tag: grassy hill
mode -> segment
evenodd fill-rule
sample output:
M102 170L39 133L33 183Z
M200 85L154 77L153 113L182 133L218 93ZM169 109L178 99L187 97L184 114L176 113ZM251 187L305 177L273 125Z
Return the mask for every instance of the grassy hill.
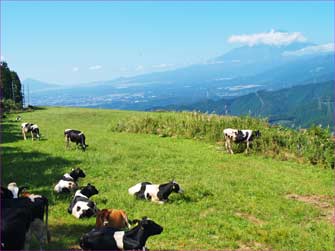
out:
M198 110L204 112L214 112L218 114L244 115L248 114L255 117L268 117L270 122L295 127L309 127L314 124L315 125L322 124L323 126L334 125L334 81L322 82L324 83L301 85L274 91L261 91L233 98L214 101L210 100L193 104L193 105L178 106L178 105L166 107L167 109L180 110Z
M113 129L119 121L136 116L145 117L145 113L137 112L68 108L48 108L21 114L23 121L35 122L41 127L42 141L23 141L20 132L20 123L14 122L15 114L10 115L2 123L2 185L15 180L19 185L28 185L34 193L46 195L50 201L50 227L52 238L49 249L63 249L78 248L78 241L81 235L94 227L95 218L79 220L66 213L71 196L53 194L52 189L60 177L74 167L79 166L86 172L86 178L80 181L81 185L92 183L98 188L99 194L92 198L100 208L123 208L128 214L130 219L148 216L164 227L163 234L148 239L147 245L151 250L164 249L217 249L334 250L334 229L331 221L334 191L334 174L332 170L319 168L315 166L286 161L280 161L260 156L240 154L230 155L216 149L215 145L201 141L171 137L161 137L154 135L117 132ZM141 181L150 181L156 183L162 183L174 178L185 191L184 195L171 194L169 203L162 205L137 200L128 195L127 188ZM84 152L74 147L66 151L63 135L64 128L74 128L84 130L89 148Z

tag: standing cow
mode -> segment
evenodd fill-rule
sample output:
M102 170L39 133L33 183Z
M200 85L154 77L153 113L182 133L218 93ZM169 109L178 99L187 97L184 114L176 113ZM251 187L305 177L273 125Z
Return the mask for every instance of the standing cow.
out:
M88 146L85 142L85 136L83 132L79 130L71 129L66 129L64 132L65 139L67 143L67 149L69 146L69 142L75 142L77 146L79 143L81 147L84 152Z
M26 133L31 133L32 140L34 140L34 137L38 139L40 139L40 133L39 128L37 124L27 123L22 123L21 125L21 129L24 140L26 140Z
M261 135L259 131L259 130L254 131L252 130L241 130L228 128L223 131L225 139L225 146L228 153L233 154L232 145L231 147L232 142L239 143L247 142L246 143L246 150L244 151L248 152L250 143L251 142L255 139L254 138L258 137Z

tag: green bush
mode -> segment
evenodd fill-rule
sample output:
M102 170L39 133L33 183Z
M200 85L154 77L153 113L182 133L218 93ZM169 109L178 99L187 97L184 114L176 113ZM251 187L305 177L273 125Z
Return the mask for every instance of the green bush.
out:
M164 137L171 137L176 136L185 138L202 140L213 143L224 141L223 132L223 128L233 128L259 130L261 131L261 137L254 140L250 153L265 155L284 160L293 160L312 163L313 165L317 165L334 168L334 142L329 129L325 129L318 126L314 126L306 130L302 130L298 131L280 126L273 126L268 123L266 119L258 119L247 116L243 117L231 117L227 116L211 115L195 112L174 112L172 113L149 113L142 117L131 117L126 120L119 121L113 130L120 132L129 132L136 133L155 134ZM244 151L244 145L234 144L233 149L238 152Z

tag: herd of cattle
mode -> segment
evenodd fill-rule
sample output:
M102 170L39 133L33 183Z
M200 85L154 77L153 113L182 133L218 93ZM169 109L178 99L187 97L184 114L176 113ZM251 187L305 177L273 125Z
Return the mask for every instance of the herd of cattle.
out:
M85 250L146 250L145 246L147 239L151 236L159 234L163 231L163 228L152 220L146 217L139 219L129 220L125 211L117 209L98 209L96 203L90 198L99 193L97 188L89 183L85 186L79 189L78 182L79 178L83 178L87 176L81 168L76 168L67 173L66 172L54 187L54 192L59 193L71 194L74 191L74 195L68 207L68 213L79 219L83 218L96 217L96 223L94 228L89 232L81 236L79 243L80 247ZM48 226L48 200L45 196L32 194L28 192L27 187L18 187L15 182L10 182L7 187L1 186L1 249L8 250L29 250L32 235L39 241L41 251L51 238ZM129 188L127 193L139 199L143 199L162 204L167 201L169 196L172 192L179 193L184 193L178 182L174 180L164 184L153 184L149 182L141 182ZM225 144L227 151L232 154L231 142L247 142L246 152L248 150L250 142L256 137L260 136L259 131L230 129L224 129ZM65 129L64 134L68 147L70 141L75 143L81 147L84 152L87 147L84 134L81 130ZM41 138L40 131L38 125L30 123L21 123L21 129L24 140L26 140L26 134L31 133L32 140Z

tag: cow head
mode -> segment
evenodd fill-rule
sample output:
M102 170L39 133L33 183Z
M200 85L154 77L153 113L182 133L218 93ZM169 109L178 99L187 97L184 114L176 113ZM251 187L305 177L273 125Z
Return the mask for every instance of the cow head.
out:
M183 193L184 191L183 190L177 182L173 180L172 183L173 184L172 191L178 193Z
M81 189L81 194L86 195L84 196L90 197L94 195L99 193L95 186L94 186L89 183L88 183L86 187L85 185L85 187Z
M253 132L254 137L260 137L261 135L260 131L258 130L254 131Z
M109 217L110 219L110 212L111 214L110 210L106 209L103 209L97 212L96 225L98 227L100 227L107 226L110 220Z
M162 227L149 218L148 219L145 215L139 222L139 226L147 232L149 236L153 235L157 235L161 233L163 231L163 227Z
M84 178L85 176L86 178L85 172L84 174L83 170L78 167L76 169L72 169L70 175L72 178L77 179L80 177Z

